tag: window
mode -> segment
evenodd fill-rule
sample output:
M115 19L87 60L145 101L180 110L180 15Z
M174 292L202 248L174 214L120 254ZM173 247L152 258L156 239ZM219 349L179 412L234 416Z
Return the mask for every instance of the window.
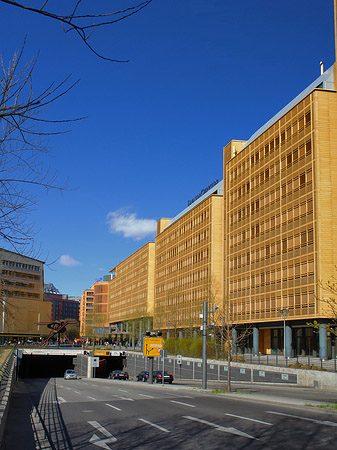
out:
M304 173L300 175L300 187L304 187L305 185L306 178L305 173Z

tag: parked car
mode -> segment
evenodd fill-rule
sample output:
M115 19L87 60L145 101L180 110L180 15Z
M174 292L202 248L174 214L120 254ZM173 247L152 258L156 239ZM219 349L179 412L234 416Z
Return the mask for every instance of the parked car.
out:
M163 372L161 371L154 371L153 376L153 381L156 383L162 383ZM173 375L170 373L165 371L164 374L164 383L168 383L172 384L172 383L174 379Z
M65 380L72 379L77 379L77 375L75 371L72 369L67 369L64 374L64 378Z
M149 376L149 372L147 371L143 371L139 373L136 377L137 381L140 381L147 382Z
M129 379L129 375L126 371L118 370L114 370L114 371L110 373L108 378L111 379L118 379L127 380Z

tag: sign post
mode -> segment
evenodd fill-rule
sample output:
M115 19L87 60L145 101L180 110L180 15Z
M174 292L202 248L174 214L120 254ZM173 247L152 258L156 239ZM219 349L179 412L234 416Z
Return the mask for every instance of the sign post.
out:
M153 358L159 356L163 346L163 338L161 337L149 337L147 336L143 338L143 355L148 357L149 361L149 383L153 385Z

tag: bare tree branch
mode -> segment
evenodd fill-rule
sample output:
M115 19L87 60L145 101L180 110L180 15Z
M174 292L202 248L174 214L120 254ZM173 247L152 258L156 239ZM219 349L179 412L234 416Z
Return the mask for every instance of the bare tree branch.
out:
M85 8L83 0L68 0L69 14L65 11L56 13L53 9L54 5L58 6L56 1L45 0L39 8L33 6L34 0L27 0L19 2L12 0L0 0L0 2L25 10L25 11L41 15L47 18L60 22L65 32L74 31L88 48L92 52L98 57L104 60L115 62L129 62L126 60L120 60L107 57L98 52L88 41L96 28L104 26L109 26L126 19L139 12L150 4L153 0L145 0L127 8L101 13L96 12L98 7L96 2L90 2L90 7L95 9L93 12L86 13L82 12Z
M67 182L60 185L56 182L57 175L44 166L44 157L50 151L44 141L47 136L65 133L71 130L61 129L63 125L83 118L57 120L41 117L41 113L45 113L46 107L62 98L66 94L77 85L78 81L69 84L69 77L57 84L53 83L36 95L33 90L33 72L37 61L36 57L26 64L22 62L24 46L16 52L8 67L4 63L1 57L0 88L0 239L4 241L18 253L24 247L33 244L34 239L33 226L27 222L27 215L36 204L37 200L30 187L62 191L67 189ZM51 130L52 125L58 128Z

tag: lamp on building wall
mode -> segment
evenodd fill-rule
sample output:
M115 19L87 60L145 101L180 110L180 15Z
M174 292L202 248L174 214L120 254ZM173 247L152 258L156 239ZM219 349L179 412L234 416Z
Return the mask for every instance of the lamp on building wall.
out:
M283 308L279 310L279 312L283 318L283 335L284 333L283 340L283 350L285 358L286 356L286 319L289 313L289 309L287 308Z

